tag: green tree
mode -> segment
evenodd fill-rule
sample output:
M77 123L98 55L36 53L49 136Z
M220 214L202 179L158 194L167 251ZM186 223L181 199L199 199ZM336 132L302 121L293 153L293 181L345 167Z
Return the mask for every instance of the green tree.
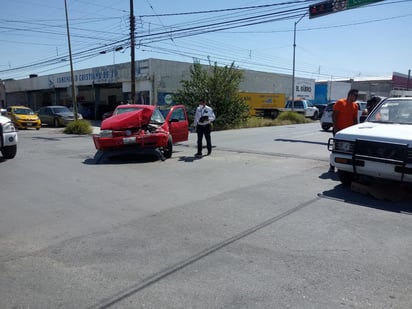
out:
M214 129L225 129L235 127L243 123L247 120L249 112L249 107L243 98L239 96L239 85L243 78L243 73L233 63L229 66L219 67L216 63L212 66L204 68L196 61L191 69L191 80L181 80L181 88L177 92L174 99L177 102L181 102L188 107L189 115L192 121L194 116L194 112L200 99L205 99L208 105L212 107L216 115L216 119L214 125Z

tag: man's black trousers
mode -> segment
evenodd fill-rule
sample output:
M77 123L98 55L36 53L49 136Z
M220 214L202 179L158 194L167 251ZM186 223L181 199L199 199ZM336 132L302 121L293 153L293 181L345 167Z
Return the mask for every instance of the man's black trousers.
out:
M202 144L203 136L205 137L207 145L207 150L209 155L210 154L212 149L211 138L211 125L209 124L205 125L197 125L196 132L197 130L197 153L200 154L202 153Z

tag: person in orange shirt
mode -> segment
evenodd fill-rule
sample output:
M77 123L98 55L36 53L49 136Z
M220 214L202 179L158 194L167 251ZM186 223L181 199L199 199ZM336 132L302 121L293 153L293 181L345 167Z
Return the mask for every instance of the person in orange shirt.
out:
M334 104L332 116L333 130L334 135L339 131L343 129L358 123L358 111L359 109L356 100L358 96L358 89L351 89L348 94L346 99L340 99Z
M355 89L351 89L348 93L346 100L345 98L340 99L334 104L332 116L333 132L334 137L336 133L341 130L358 123L358 112L359 108L356 102L358 95L359 90ZM334 166L330 165L330 171L334 171Z

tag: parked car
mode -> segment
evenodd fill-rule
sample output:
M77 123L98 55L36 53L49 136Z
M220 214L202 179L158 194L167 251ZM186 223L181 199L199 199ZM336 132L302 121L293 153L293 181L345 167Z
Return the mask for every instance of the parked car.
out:
M327 105L320 120L320 123L321 127L324 131L328 131L333 125L332 124L332 119L333 107L335 103L336 102L332 102ZM357 101L359 110L358 113L358 121L360 122L364 120L365 119L361 117L367 115L366 109L366 105L367 103L363 101Z
M318 108L313 105L310 101L304 99L298 98L294 100L288 100L285 105L285 108L282 109L282 111L293 111L302 114L306 117L308 118L312 118L314 120L318 119L319 113L319 112Z
M361 178L365 178L412 183L412 97L400 97L396 98L388 98L380 102L373 111L369 114L364 122L347 128L336 133L334 138L329 139L328 144L328 148L331 152L330 157L330 163L337 168L339 178L343 185L350 185L352 181Z
M75 116L73 112L69 110L69 108L65 106L45 106L40 108L37 112L37 116L38 115L43 124L52 125L55 127L65 126L70 122L75 120ZM78 119L83 119L82 115L78 113Z
M100 154L97 158L97 162L103 154L138 153L153 153L157 155L163 160L172 156L173 144L179 142L188 140L188 130L189 124L186 110L184 105L178 105L171 107L165 118L161 112L156 106L148 105L128 104L117 106L112 116L102 121L100 129L100 134L93 135L93 140L96 148Z
M17 152L17 146L18 138L17 131L12 121L7 117L0 115L0 150L4 159L11 159L15 157Z
M41 121L38 116L33 111L33 110L27 107L23 106L8 106L6 110L7 112L7 117L9 117L17 128L20 129L34 128L38 131L41 127Z

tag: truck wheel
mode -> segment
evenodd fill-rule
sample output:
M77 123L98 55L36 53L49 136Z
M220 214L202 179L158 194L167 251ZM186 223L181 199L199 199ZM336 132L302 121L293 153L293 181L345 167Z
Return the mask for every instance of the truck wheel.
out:
M340 170L337 171L339 179L344 186L346 187L350 187L351 184L354 179L354 175L353 173Z
M271 111L271 116L270 114L271 118L272 119L276 119L278 117L279 113L279 111L275 110L273 111Z
M169 136L166 148L163 150L163 154L166 159L171 158L173 150L173 145L172 138L173 137Z
M17 145L12 145L14 146L8 146L3 148L2 152L3 158L7 159L11 159L15 157L17 152Z
M314 120L318 119L318 112L315 112L313 115L312 119Z

